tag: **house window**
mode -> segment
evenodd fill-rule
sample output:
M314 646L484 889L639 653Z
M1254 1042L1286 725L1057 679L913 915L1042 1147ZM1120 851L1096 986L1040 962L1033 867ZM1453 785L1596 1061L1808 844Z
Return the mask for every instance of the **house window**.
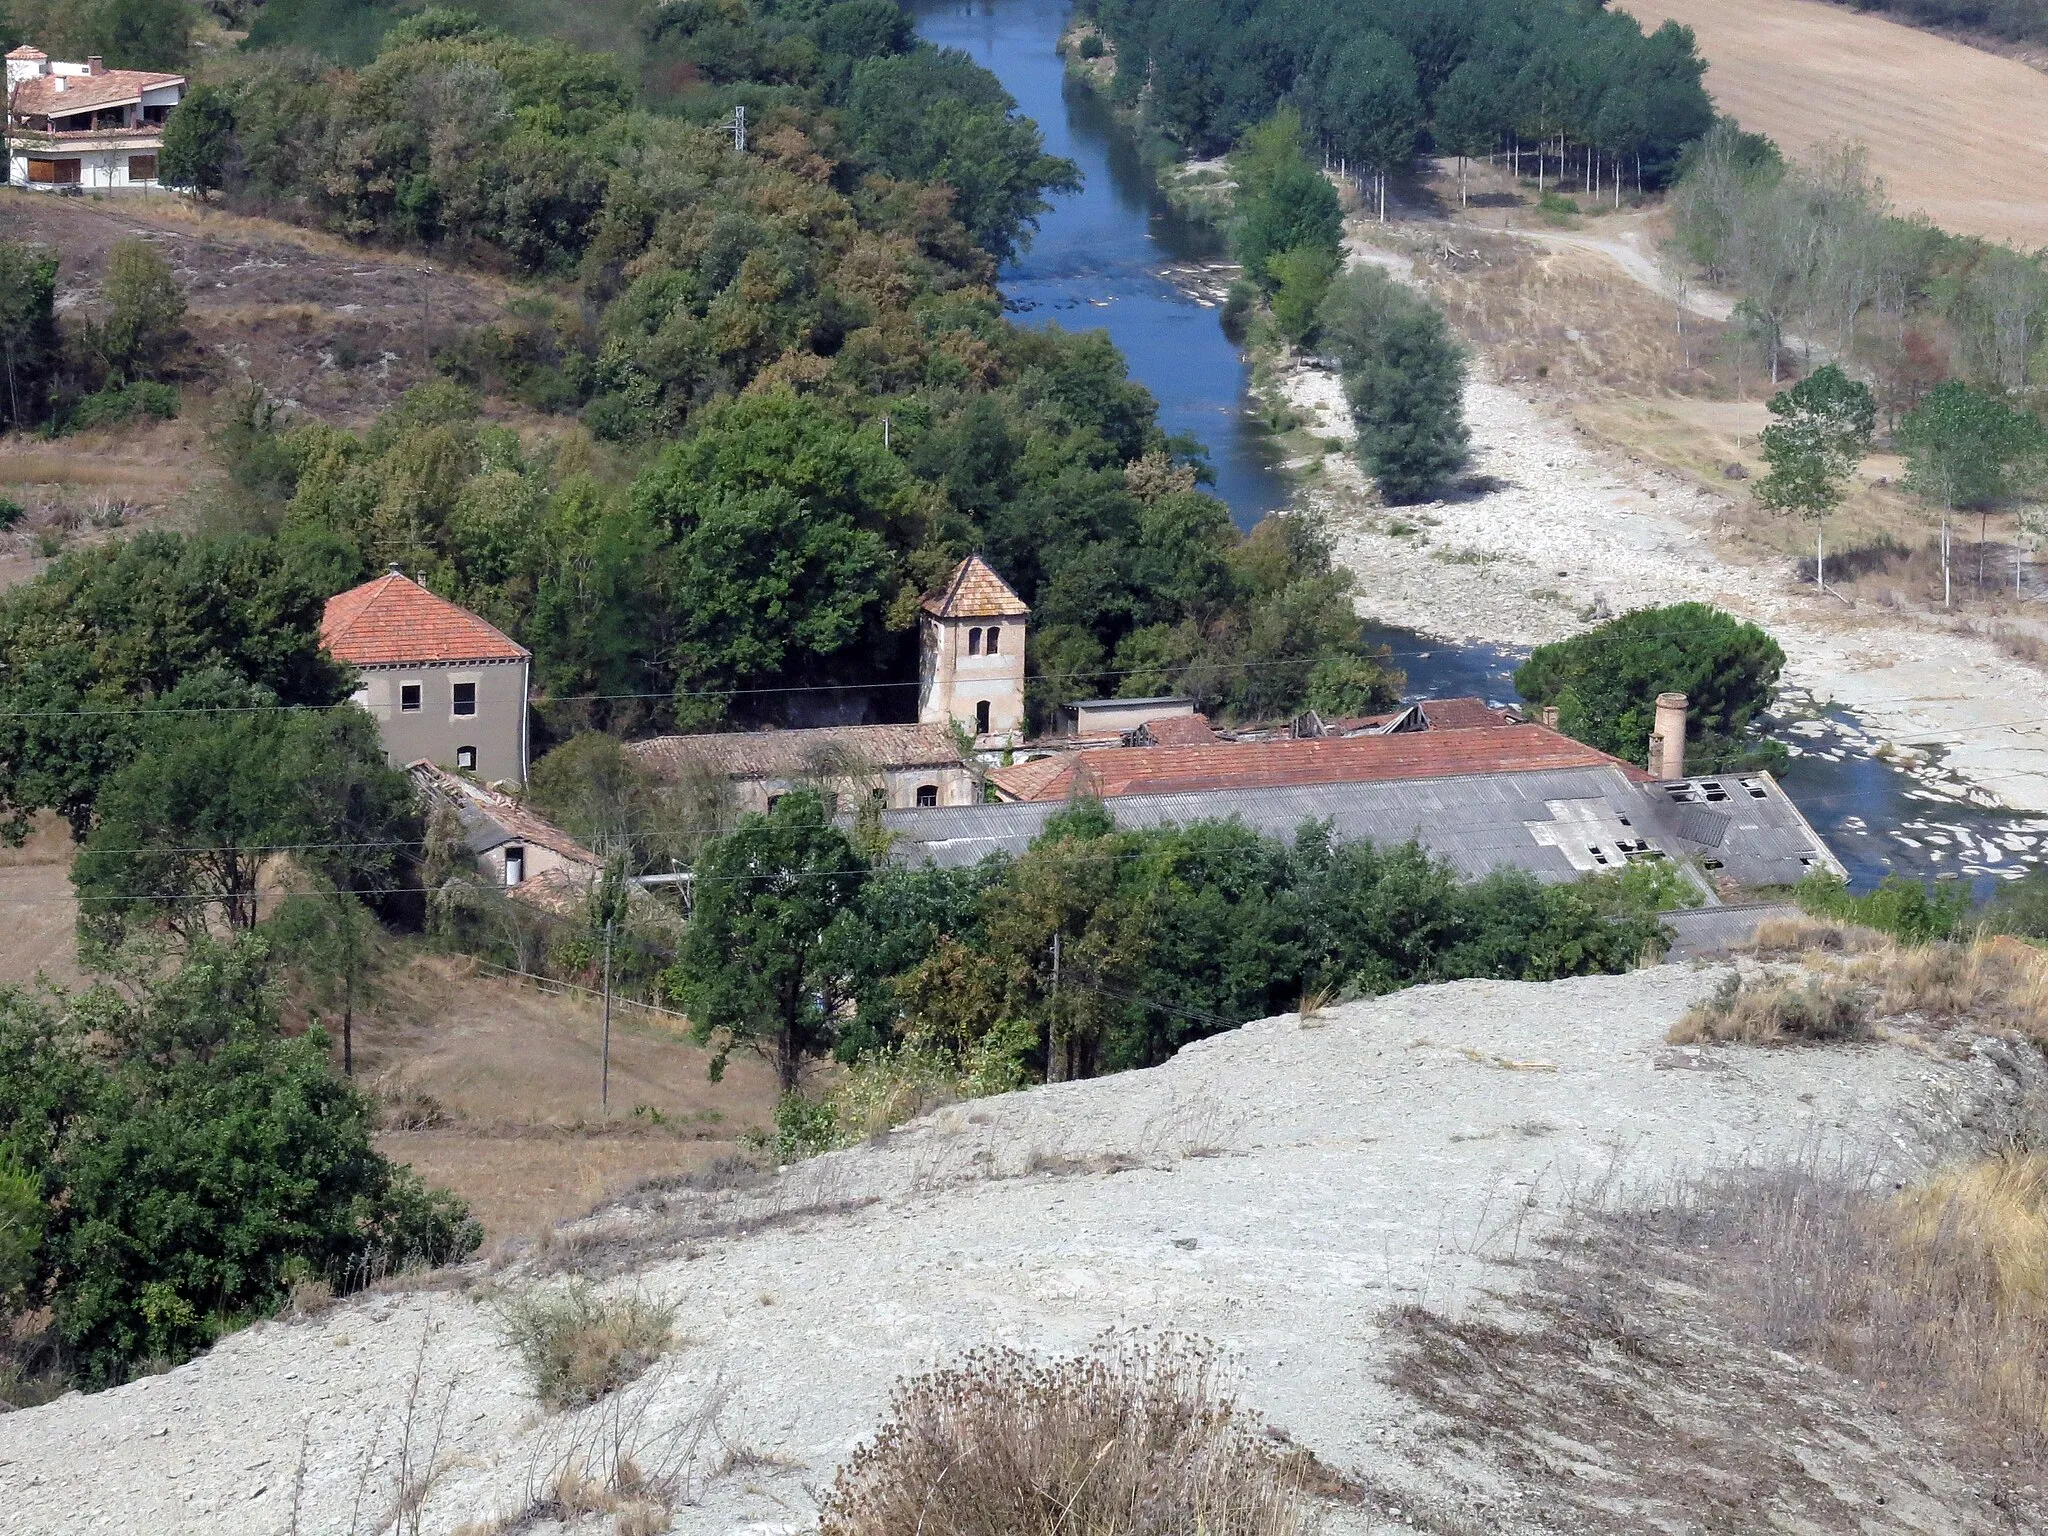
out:
M458 770L475 771L477 763L477 749L472 745L458 746L455 755L455 765Z
M420 712L422 707L422 685L418 683L401 683L400 688L400 710L407 713Z
M505 866L505 882L508 887L522 883L525 877L525 867L526 851L521 844L508 844L504 850Z
M870 804L878 809L886 807L887 793L886 789L878 787L870 789L869 798Z
M989 733L991 728L991 706L989 701L979 701L976 706L976 734L985 735Z
M452 685L452 694L453 700L452 713L456 716L474 716L476 712L476 684L472 682L457 682Z
M77 185L81 182L82 162L77 159L41 159L31 158L28 163L29 181L34 184L53 185Z
M936 807L938 803L938 786L934 784L922 784L917 787L915 794L916 805L920 807Z
M981 653L982 630L978 628L970 628L968 632L968 655L975 656Z
M994 655L998 654L999 631L997 627L991 626L986 631L985 654Z
M132 182L155 181L158 174L158 160L155 154L130 156L128 160L128 179Z

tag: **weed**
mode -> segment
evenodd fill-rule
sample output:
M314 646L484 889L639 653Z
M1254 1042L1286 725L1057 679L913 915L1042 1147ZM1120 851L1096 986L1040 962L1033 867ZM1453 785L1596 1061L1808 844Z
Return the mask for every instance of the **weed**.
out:
M536 1397L549 1408L559 1409L591 1403L640 1377L674 1343L674 1307L656 1304L639 1295L615 1299L600 1298L586 1282L572 1282L561 1291L532 1293L503 1303L498 1311L504 1336L520 1356Z
M1866 991L1838 977L1816 974L1794 979L1771 978L1748 981L1731 972L1708 1000L1691 1008L1668 1033L1673 1044L1738 1042L1759 1045L1833 1042L1869 1038L1871 998Z
M823 1505L820 1536L956 1536L993 1531L1062 1536L1111 1531L1123 1536L1298 1536L1311 1522L1302 1456L1288 1456L1226 1389L1213 1348L1197 1340L1169 1338L1101 1347L1084 1356L1047 1363L1013 1350L980 1350L956 1365L898 1385L885 1427L842 1468Z

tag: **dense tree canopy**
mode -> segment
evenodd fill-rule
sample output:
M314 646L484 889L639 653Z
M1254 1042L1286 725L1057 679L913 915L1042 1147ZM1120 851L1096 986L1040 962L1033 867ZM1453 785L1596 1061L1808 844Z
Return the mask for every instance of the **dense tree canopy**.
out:
M1316 144L1356 166L1382 172L1401 170L1419 147L1465 155L1508 139L1590 146L1651 186L1668 178L1684 146L1708 128L1712 114L1691 32L1670 22L1646 37L1632 16L1578 0L1339 0L1334 4L1284 0L1097 0L1101 24L1118 46L1117 94L1144 107L1150 122L1194 153L1218 153L1284 101L1298 109Z
M1704 603L1684 603L1632 611L1570 639L1538 647L1515 675L1516 690L1532 703L1558 707L1564 732L1627 761L1641 761L1655 723L1655 699L1660 692L1683 692L1688 698L1687 766L1701 771L1730 766L1759 746L1749 735L1773 702L1785 655L1766 632Z
M37 998L15 988L0 989L0 1168L30 1181L41 1211L12 1301L31 1314L46 1306L73 1372L90 1384L114 1384L151 1360L176 1362L281 1303L296 1279L323 1279L340 1291L410 1264L447 1262L473 1252L480 1234L459 1203L391 1164L371 1145L372 1103L333 1074L318 1031L289 1040L280 1032L268 948L261 936L195 950L177 972L146 987L139 1002L108 985L66 998Z
M1065 1078L1158 1064L1188 1041L1295 1007L1312 992L1374 994L1421 982L1479 976L1537 979L1621 969L1658 938L1657 907L1683 901L1653 870L1552 888L1515 873L1468 884L1416 846L1333 845L1325 829L1308 824L1292 843L1261 836L1233 821L1124 832L1101 804L1079 803L1054 818L1027 853L965 870L870 868L820 818L815 798L791 795L769 817L751 816L704 861L698 920L667 985L739 1039L770 1039L784 1054L786 1085L806 1053L869 1051L901 1041L968 1061L992 1046L1013 1054L1026 1077ZM1056 934L1062 951L1057 985L1051 961Z

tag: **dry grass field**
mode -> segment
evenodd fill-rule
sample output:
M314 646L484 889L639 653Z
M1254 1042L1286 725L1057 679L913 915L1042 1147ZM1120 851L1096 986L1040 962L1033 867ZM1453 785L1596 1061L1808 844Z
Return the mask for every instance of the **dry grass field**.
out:
M1673 19L1693 29L1709 66L1705 83L1720 108L1798 157L1831 140L1861 143L1901 211L1922 211L1944 228L2032 247L2048 245L2048 203L2040 193L2048 181L2048 77L2020 62L1818 0L1621 0L1646 29Z

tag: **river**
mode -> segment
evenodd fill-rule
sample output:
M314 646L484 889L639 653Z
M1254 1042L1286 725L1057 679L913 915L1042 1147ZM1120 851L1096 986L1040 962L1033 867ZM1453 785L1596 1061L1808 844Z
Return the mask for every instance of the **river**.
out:
M1207 445L1215 490L1245 529L1289 501L1272 444L1250 409L1250 365L1223 333L1215 307L1169 274L1228 260L1217 230L1179 215L1160 195L1131 135L1093 92L1069 81L1055 47L1071 9L1069 0L958 0L912 6L920 36L965 53L996 75L1043 132L1047 149L1080 165L1083 188L1055 199L1031 245L999 274L1006 302L1019 322L1105 329L1127 358L1131 374L1159 400L1161 426ZM1890 873L1968 879L1981 895L2034 860L2048 835L2048 820L1971 804L1963 787L1937 770L1915 776L1873 756L1854 717L1840 708L1788 710L1776 726L1795 754L1782 782L1863 890ZM1524 652L1443 642L1413 632L1368 623L1367 637L1386 646L1407 675L1410 696L1479 695L1497 703L1519 702L1511 677Z

